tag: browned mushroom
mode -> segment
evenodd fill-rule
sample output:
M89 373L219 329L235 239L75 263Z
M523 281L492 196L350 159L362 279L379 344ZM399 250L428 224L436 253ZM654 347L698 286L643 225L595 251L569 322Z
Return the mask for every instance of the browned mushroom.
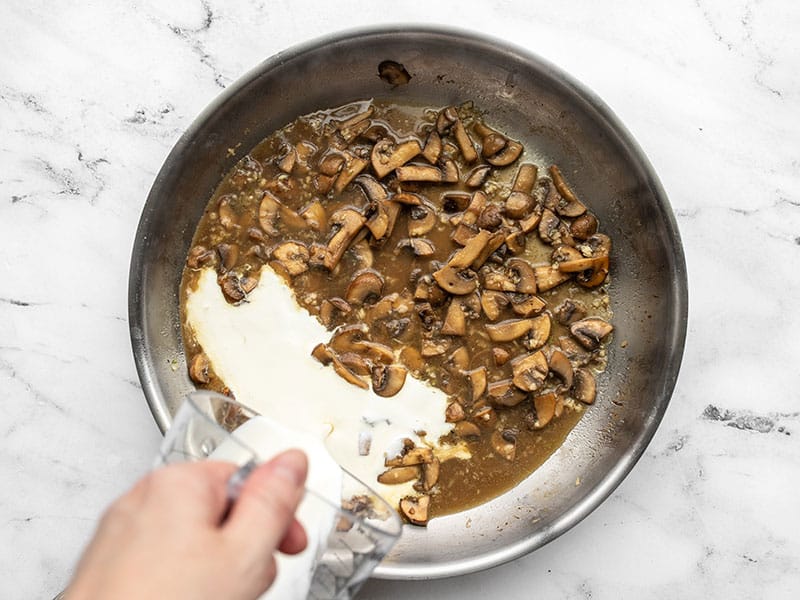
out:
M476 408L473 412L472 418L474 423L480 427L486 429L493 428L497 421L497 414L494 408L488 405L483 405Z
M322 364L326 366L332 362L333 358L333 352L327 344L323 343L319 343L312 349L311 355Z
M420 475L420 466L404 466L400 467L393 467L377 476L377 481L385 485L395 485L405 483L417 479Z
M345 353L338 355L338 357L342 364L358 376L367 376L371 374L371 370L372 368L367 360L362 356L354 352L345 352Z
M351 208L343 208L334 212L330 218L330 224L336 230L327 245L327 253L324 260L324 266L331 271L339 262L345 251L355 237L358 232L364 224L366 220L362 214Z
M477 287L478 283L476 275L474 271L467 269L459 270L448 265L433 273L433 277L442 289L449 293L456 295L464 295L472 293Z
M491 167L487 165L480 165L475 167L466 175L465 182L466 186L472 188L477 188L483 185L491 172Z
M421 345L421 356L427 358L441 355L446 352L449 344L447 340L443 339L433 339L423 338Z
M497 406L506 407L512 407L517 405L525 399L526 395L516 387L511 379L504 379L502 380L490 382L487 387L487 392L492 403Z
M559 228L561 224L560 220L553 212L548 209L544 209L541 216L538 226L539 235L543 242L550 244L556 244L561 243L562 239L561 232Z
M516 255L522 254L526 249L526 233L520 230L512 230L505 238L505 244L511 254Z
M416 237L424 235L431 231L437 222L437 218L435 212L429 207L421 204L416 206L412 206L408 214L408 232L410 237Z
M227 300L232 303L237 304L244 300L248 293L254 289L257 284L256 278L248 277L238 277L235 273L229 272L218 279L222 291Z
M471 391L471 400L474 404L484 394L487 388L487 370L485 366L481 366L466 373L469 379Z
M470 204L472 196L468 192L454 191L448 191L440 195L440 201L443 211L450 213L461 211L464 211Z
M567 388L571 388L573 383L573 377L574 373L572 365L566 355L561 350L553 350L548 361L550 371L551 371L560 377Z
M232 195L225 195L220 200L218 206L218 211L219 222L225 229L230 230L236 226L237 222L237 215L231 205Z
M405 382L407 372L407 368L397 365L391 365L387 366L377 365L372 370L372 387L374 392L380 396L385 397L390 397L396 395L402 388Z
M534 274L538 290L541 292L549 290L569 280L570 278L570 274L561 272L558 268L554 268L549 265L544 266L534 267Z
M557 399L557 394L551 392L544 394L534 396L533 401L536 412L536 419L534 423L534 429L540 429L546 426L551 421L555 414Z
M259 224L264 231L271 236L275 236L279 234L276 228L276 223L279 211L281 205L277 198L269 191L265 191L260 202L258 216Z
M457 163L451 159L444 159L442 162L442 181L446 183L456 183L460 180L460 175Z
M464 246L477 234L476 229L466 224L462 220L452 231L449 238L455 243Z
M466 417L465 412L463 407L461 403L457 402L452 402L446 407L445 414L446 422L456 422L461 421Z
M325 230L327 226L327 215L325 210L321 203L317 200L315 200L304 209L300 214L305 220L310 228L316 231L321 232Z
M602 340L613 330L613 326L602 319L597 317L588 317L575 322L570 325L570 331L575 338L588 350L594 350L598 348Z
M335 372L342 377L345 381L363 389L369 389L369 385L364 380L343 364L336 354L332 354L331 361Z
M394 353L390 347L379 342L364 340L353 340L354 351L359 353L365 356L374 363L386 365L390 364L394 362Z
M391 200L400 204L412 206L420 205L427 202L421 195L415 193L409 192L403 192L395 193L391 198Z
M410 466L430 463L434 458L433 449L423 446L414 446L406 444L401 452L398 456L385 459L385 466L391 467L402 466Z
M479 427L475 424L469 421L464 420L456 423L454 427L454 432L462 438L475 438L480 437L481 433Z
M499 153L507 146L508 142L506 137L496 132L491 132L482 139L482 155L486 158L493 156Z
M352 310L351 306L343 299L338 297L333 297L331 298L325 299L320 303L319 314L319 319L326 328L330 328L337 314L347 314Z
M403 64L390 60L385 60L378 64L379 77L387 83L395 87L398 86L407 84L410 80L411 76L406 69Z
M370 104L362 111L336 124L337 128L340 130L351 128L356 125L370 118L375 110L374 106Z
M576 399L586 404L591 404L595 401L596 395L596 381L594 376L586 369L577 369L574 374L574 382L572 388L572 396Z
M469 352L465 346L460 346L454 350L448 358L448 363L453 365L454 368L458 371L465 371L469 366L470 359Z
M428 136L422 152L423 157L431 163L435 165L439 159L442 149L442 141L438 132L434 129L432 129Z
M596 218L593 214L587 212L572 221L569 229L572 236L577 240L586 240L597 232L598 222Z
M373 147L371 154L371 161L372 167L378 178L381 179L398 167L403 165L422 152L422 148L417 140L412 140L397 144L388 138L384 138L376 143Z
M464 126L461 120L457 119L454 123L452 129L453 133L462 155L465 162L468 164L475 162L478 158L478 154L471 139Z
M430 463L423 464L422 469L422 486L425 491L429 491L437 484L440 474L440 463L439 459L434 457Z
M442 171L438 168L434 166L421 164L406 164L406 165L396 168L395 173L398 181L405 182L442 182L444 178Z
M536 391L543 385L548 373L549 369L546 357L542 351L537 351L532 353L520 356L511 361L513 376L513 383L520 389L529 392Z
M511 191L520 192L530 195L537 180L538 168L534 163L524 163L519 166Z
M478 228L493 231L499 228L503 223L503 218L502 216L503 210L500 205L493 203L486 205L480 212L475 224L476 224Z
M546 303L542 299L534 295L518 294L510 294L511 306L515 313L523 317L527 317L539 313L546 307Z
M307 247L302 243L293 241L289 241L281 244L274 248L272 252L272 257L279 262L292 277L308 271L309 252Z
M516 453L516 435L511 431L506 429L501 431L496 431L492 434L491 439L492 447L497 455L510 462L514 460Z
M530 213L534 206L534 200L532 196L523 192L512 191L505 202L505 213L510 217L516 219L521 219Z
M501 151L491 156L486 158L488 163L494 166L506 166L511 164L519 158L524 148L519 142L513 140L509 140Z
M485 327L490 339L495 342L506 342L514 340L523 336L530 332L534 323L534 319L508 319L495 324L486 324Z
M420 372L426 364L422 357L420 352L415 348L411 346L405 346L400 352L399 357L401 362L409 368L413 372Z
M552 165L549 170L550 175L557 190L561 197L555 209L559 215L569 217L577 217L586 212L586 208L584 204L580 202L564 180L559 169L556 165Z
M454 297L451 301L449 305L442 325L441 332L444 335L462 336L466 334L466 316L461 301L458 297Z
M276 157L276 164L280 170L289 175L293 170L298 157L294 146L290 144L285 144L281 149L282 155Z
M530 294L535 294L537 291L537 286L535 272L533 267L527 260L517 257L508 259L507 264L508 268L517 276L517 282L514 290L519 293Z
M345 153L345 164L334 181L333 188L336 193L341 193L348 184L352 181L369 165L369 161L360 157L349 153Z
M496 366L503 366L510 358L510 353L506 349L498 347L494 347L492 350L492 355Z
M545 313L531 319L531 329L525 344L527 348L532 350L542 347L547 343L551 330L551 323L550 316Z
M226 271L234 268L238 261L239 255L239 248L238 244L221 243L216 246L216 250L219 256L221 263L221 267L223 271Z
M345 163L345 157L338 153L330 152L322 157L318 166L320 173L326 176L335 177L343 167Z
M345 296L345 300L352 305L359 305L364 303L370 299L375 299L381 296L384 284L384 277L374 270L370 269L358 272L353 278L349 284Z
M494 321L499 317L502 311L503 307L507 306L509 302L508 298L504 293L493 290L484 290L481 294L481 306L485 315L489 320Z
M364 192L370 202L375 203L388 199L389 193L386 187L370 175L365 174L361 174L353 180Z
M407 248L411 250L415 256L424 257L432 256L435 252L435 247L431 241L423 238L404 238L397 243L396 250L398 252L405 248Z
M208 358L204 353L200 352L192 357L189 366L189 373L192 380L200 384L207 384L210 380L210 362Z
M464 269L470 266L480 255L488 243L492 235L489 231L484 230L480 230L477 235L471 238L464 247L454 253L448 262L448 267L455 269Z
M576 276L576 280L581 286L589 288L600 286L605 281L609 271L609 256L601 256L594 259L592 266L588 269L583 271Z
M567 298L556 307L553 312L557 322L563 325L567 326L574 322L583 318L586 316L586 310L580 302Z
M192 247L188 254L187 261L187 266L193 269L197 269L203 266L213 264L215 260L215 252L201 245L197 245Z
M400 501L400 508L401 512L410 523L414 525L423 526L427 524L428 520L428 510L430 501L430 497L426 495L415 497L408 496Z

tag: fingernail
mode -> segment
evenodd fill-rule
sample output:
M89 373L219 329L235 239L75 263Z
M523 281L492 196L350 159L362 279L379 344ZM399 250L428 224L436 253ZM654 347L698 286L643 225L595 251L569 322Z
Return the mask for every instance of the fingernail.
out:
M307 468L307 459L304 453L299 450L293 449L282 453L274 458L271 462L272 471L276 476L285 480L296 486L302 486L306 478Z

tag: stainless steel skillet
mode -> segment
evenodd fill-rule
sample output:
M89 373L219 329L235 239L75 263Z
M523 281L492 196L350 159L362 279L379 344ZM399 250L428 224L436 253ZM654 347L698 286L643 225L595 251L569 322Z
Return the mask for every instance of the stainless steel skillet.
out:
M598 98L556 67L520 49L495 40L460 31L404 26L343 33L297 47L272 57L234 83L199 116L173 149L155 180L141 217L132 256L129 287L129 319L134 356L146 399L161 430L167 429L179 401L193 387L187 375L180 334L178 288L185 257L201 213L221 178L250 147L298 115L370 97L438 106L471 100L487 111L487 120L524 143L538 163L557 162L601 220L604 230L614 239L611 292L616 331L607 371L599 380L599 398L558 451L539 470L513 490L483 506L431 522L427 529L410 528L374 576L385 578L430 578L456 575L496 565L536 549L569 529L599 505L625 477L646 448L666 410L678 373L686 333L687 291L685 262L676 224L664 191L642 151L614 115ZM402 63L413 77L407 85L392 87L378 77L378 63L387 59Z

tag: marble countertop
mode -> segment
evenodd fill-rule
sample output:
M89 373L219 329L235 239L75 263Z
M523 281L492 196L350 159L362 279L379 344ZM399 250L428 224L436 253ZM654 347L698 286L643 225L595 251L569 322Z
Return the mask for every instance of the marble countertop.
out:
M161 438L144 402L131 355L127 319L127 274L134 233L147 192L168 151L192 120L223 88L261 60L288 46L343 28L390 22L432 22L477 30L519 44L559 65L598 93L620 117L649 156L671 200L684 241L690 282L690 323L682 371L667 415L643 458L617 491L581 524L536 553L484 573L434 582L369 582L361 598L483 598L498 591L506 598L795 598L800 596L800 316L800 76L800 6L788 0L680 0L648 6L629 0L611 3L510 1L428 3L191 0L89 3L85 2L6 1L0 21L0 440L0 598L50 598L64 585L103 508L148 468Z

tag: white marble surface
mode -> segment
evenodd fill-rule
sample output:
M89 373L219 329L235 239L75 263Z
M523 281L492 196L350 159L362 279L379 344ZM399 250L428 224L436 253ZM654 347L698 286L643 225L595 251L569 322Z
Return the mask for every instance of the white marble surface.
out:
M671 199L685 244L690 280L690 325L684 364L671 407L645 456L612 497L581 524L539 552L488 572L434 583L368 583L362 598L532 598L795 598L800 596L800 308L800 47L798 3L788 1L677 0L663 3L617 2L351 2L186 0L178 2L57 2L6 0L0 11L0 547L0 598L50 598L64 583L102 508L147 469L160 437L143 400L131 357L127 323L127 271L133 236L146 194L167 152L197 113L224 87L262 59L290 45L345 27L391 22L435 22L479 30L520 44L562 66L604 98L646 150Z

